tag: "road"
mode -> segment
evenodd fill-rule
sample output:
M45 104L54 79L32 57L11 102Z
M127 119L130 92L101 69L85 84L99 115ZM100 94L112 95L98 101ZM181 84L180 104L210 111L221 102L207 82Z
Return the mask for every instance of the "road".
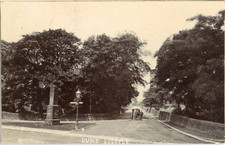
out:
M23 144L27 143L38 144L46 144L44 143L53 144L78 144L83 143L87 144L90 143L92 144L97 143L112 144L117 143L115 144L138 143L205 143L189 137L179 133L173 130L162 124L153 118L145 119L141 121L133 121L129 119L118 120L98 121L93 121L97 124L88 128L83 131L72 132L68 132L57 134L57 131L52 131L52 133L47 133L43 132L43 133L31 131L19 130L15 130L9 129L2 127L2 144Z

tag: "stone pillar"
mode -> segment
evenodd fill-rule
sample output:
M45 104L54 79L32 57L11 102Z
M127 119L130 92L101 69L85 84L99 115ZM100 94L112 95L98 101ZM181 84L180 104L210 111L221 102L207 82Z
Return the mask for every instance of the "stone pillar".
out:
M60 124L59 115L59 106L57 105L58 103L57 88L57 87L52 84L50 84L50 94L49 105L47 107L47 113L45 121L45 124L52 125L58 125Z

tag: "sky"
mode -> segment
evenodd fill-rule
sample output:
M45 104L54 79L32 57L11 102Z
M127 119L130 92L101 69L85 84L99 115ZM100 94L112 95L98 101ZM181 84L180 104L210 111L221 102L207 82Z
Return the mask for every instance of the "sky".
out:
M145 61L150 63L150 67L153 68L156 66L156 60L153 56L155 52L159 49L163 42L169 37L179 32L180 30L189 29L194 26L194 22L188 22L185 20L199 14L208 15L216 15L219 11L224 9L224 1L157 1L159 2L154 1L142 2L1 2L1 39L10 42L15 42L21 39L23 35L50 29L56 29L60 28L64 29L68 32L72 32L83 41L92 35L105 34L113 37L126 32L134 33L139 37L141 41L146 41L147 45L142 49L150 51L153 55L146 57L142 57ZM150 86L143 87L138 85L137 88L140 93L137 99L140 102L143 98L143 92L147 90ZM147 74L144 78L149 83L150 78Z

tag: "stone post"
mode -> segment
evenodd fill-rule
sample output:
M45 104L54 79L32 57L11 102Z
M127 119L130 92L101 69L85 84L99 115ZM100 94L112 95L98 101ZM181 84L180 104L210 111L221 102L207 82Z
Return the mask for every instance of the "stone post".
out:
M58 103L57 88L57 87L52 84L50 84L50 94L49 105L47 107L47 113L45 121L45 124L52 125L58 125L60 124L59 115L59 106L57 105Z

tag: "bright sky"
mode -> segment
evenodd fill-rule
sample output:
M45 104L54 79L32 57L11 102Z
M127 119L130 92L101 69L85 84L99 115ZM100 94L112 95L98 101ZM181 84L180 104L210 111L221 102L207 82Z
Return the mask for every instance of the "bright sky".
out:
M134 33L142 40L147 41L148 44L143 48L150 51L154 54L160 47L165 40L174 33L178 33L180 30L192 28L194 24L185 20L198 14L211 15L216 15L219 11L225 9L223 0L219 2L211 1L194 1L163 1L159 2L153 1L148 2L1 2L1 38L6 41L13 42L20 40L24 34L30 34L33 32L39 32L44 30L62 28L69 32L73 32L78 37L84 41L86 39L90 36L104 33L113 37L121 33L128 32ZM138 89L140 93L137 100L140 101L143 99L143 91L147 90L149 86L144 87L138 86ZM153 69L157 62L151 57L145 57L144 60L150 63ZM149 75L144 78L149 82Z

